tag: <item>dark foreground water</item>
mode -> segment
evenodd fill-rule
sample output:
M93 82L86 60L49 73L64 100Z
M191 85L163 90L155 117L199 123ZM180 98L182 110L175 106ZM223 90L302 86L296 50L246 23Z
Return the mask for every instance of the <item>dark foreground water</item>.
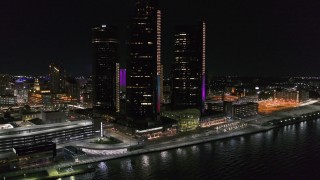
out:
M99 164L96 172L63 179L157 179L161 180L166 179L261 179L320 179L320 120L314 120L271 130L267 132L233 138L226 140L212 142L188 147L136 156L103 162Z

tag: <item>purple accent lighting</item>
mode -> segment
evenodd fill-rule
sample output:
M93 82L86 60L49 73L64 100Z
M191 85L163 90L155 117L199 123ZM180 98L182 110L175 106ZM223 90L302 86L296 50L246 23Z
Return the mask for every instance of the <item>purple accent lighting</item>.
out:
M204 103L206 99L206 95L205 82L205 74L203 74L202 77L202 94L201 95L202 99L202 103Z
M120 87L126 87L126 69L120 69Z
M206 98L206 91L205 87L206 89L205 84L205 74L203 74L202 77L202 85L201 89L202 87L201 92L202 104L202 108L201 109L203 113L204 111L204 105Z
M160 77L161 76L157 75L157 113L160 113Z

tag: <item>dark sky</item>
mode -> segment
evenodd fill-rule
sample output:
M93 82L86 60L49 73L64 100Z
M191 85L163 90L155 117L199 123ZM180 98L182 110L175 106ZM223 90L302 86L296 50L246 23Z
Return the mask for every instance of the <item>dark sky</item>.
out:
M163 17L163 62L165 66L165 71L168 75L170 65L173 60L173 31L175 26L181 24L194 24L200 19L206 19L208 26L207 67L210 75L275 76L298 75L319 76L320 62L320 1L292 0L160 0ZM62 62L67 71L72 75L91 74L91 49L90 45L91 27L102 24L118 26L124 35L134 6L132 0L0 0L0 73L21 74L47 74L49 62Z

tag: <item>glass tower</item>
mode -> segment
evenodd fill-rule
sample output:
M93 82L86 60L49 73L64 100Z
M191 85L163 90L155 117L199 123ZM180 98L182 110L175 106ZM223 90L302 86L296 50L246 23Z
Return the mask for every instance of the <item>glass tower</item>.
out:
M93 59L93 106L94 110L103 111L107 111L114 112L119 111L119 94L118 96L119 90L119 82L118 78L119 68L119 56L118 54L119 50L118 31L116 28L103 25L100 27L94 27L92 30L92 37Z
M137 0L135 4L135 10L131 25L130 42L129 40L130 52L130 56L127 69L128 80L127 81L127 115L132 118L133 118L135 123L148 123L156 120L160 112L160 85L161 63L161 13L159 9L157 0Z
M205 87L205 64L206 56L205 58L206 48L205 40L206 36L205 24L203 21L200 25L196 26L180 26L176 28L174 50L174 56L175 60L172 69L172 96L171 100L174 108L194 108L203 109L203 105L205 100L206 91Z

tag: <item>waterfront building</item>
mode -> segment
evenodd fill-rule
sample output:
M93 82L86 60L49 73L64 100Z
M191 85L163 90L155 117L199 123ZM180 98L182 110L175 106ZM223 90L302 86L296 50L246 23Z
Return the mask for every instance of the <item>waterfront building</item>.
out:
M205 64L206 58L205 54L206 52L206 26L204 21L200 25L196 26L181 26L177 27L175 35L174 54L175 61L172 67L172 96L171 100L173 107L178 108L197 108L202 110L204 107L204 103L206 96Z
M201 112L198 110L200 109L183 109L185 110L166 111L162 112L161 115L163 117L171 119L177 121L178 131L182 132L194 130L198 127L199 127L200 118Z
M93 106L94 110L98 111L102 111L115 112L119 110L119 49L118 30L114 27L103 25L99 27L94 27L92 30L92 37L93 59Z
M52 141L58 144L76 141L81 140L88 138L93 138L94 132L92 121L79 121L63 123L48 124L24 127L17 127L17 128L1 130L0 135L0 153L12 150L12 148L19 146L25 146L31 144L36 144L36 143Z
M30 144L22 146L17 146L13 147L12 151L4 155L2 159L0 155L0 170L14 170L27 168L31 166L33 167L37 167L49 164L53 162L54 158L56 155L56 144L52 142L39 142L41 143Z
M160 86L161 64L161 13L157 0L136 0L134 13L131 24L131 29L129 45L130 49L130 56L127 69L128 76L127 83L127 115L134 120L134 124L152 124L159 118L160 108Z
M226 116L224 116L218 115L220 116L216 116L201 118L200 123L200 127L203 128L214 126L217 126L218 125L227 123L227 119Z

